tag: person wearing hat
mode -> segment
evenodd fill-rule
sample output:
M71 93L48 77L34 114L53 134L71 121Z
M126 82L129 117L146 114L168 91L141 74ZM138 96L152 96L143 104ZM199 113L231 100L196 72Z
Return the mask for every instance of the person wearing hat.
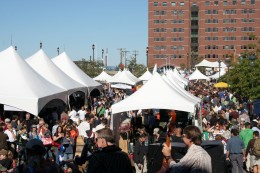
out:
M2 149L1 151L0 149L0 167L4 172L4 170L6 171L12 169L12 163L13 163L12 159L8 158L7 155L8 154L7 150Z
M239 136L242 140L244 143L246 149L248 144L248 143L252 138L253 140L253 130L251 128L251 124L248 122L246 122L245 125L245 129L240 132ZM247 169L247 171L249 171L250 165L250 154L248 154L247 157L246 165Z
M47 159L44 159L44 154L45 156L46 151L43 144L41 140L36 139L32 139L27 142L25 151L25 159L26 159L24 164L19 164L19 166L15 168L14 172L39 172L39 173L43 172L47 173L46 172L52 173L50 172L60 172L60 169L56 163L51 161Z

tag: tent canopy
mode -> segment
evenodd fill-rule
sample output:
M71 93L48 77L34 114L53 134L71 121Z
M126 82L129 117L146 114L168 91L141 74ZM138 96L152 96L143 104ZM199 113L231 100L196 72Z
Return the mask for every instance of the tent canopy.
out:
M104 71L102 71L99 75L92 79L96 80L95 81L105 82L105 83L109 81L107 80L109 80L113 77L111 76Z
M131 72L127 70L122 70L124 71L119 72L112 77L108 82L111 83L121 83L125 84L132 85L132 86L141 81L141 80L135 77Z
M45 79L32 69L18 54L12 46L5 50L0 53L0 77L1 81L0 90L0 103L8 105L28 112L34 115L38 115L38 114L45 105L52 100L57 99L62 100L65 104L67 99L65 90L54 85Z
M38 51L30 57L26 59L26 62L38 73L47 80L53 84L68 91L69 96L72 92L79 91L79 90L85 92L87 95L87 87L85 87L81 84L77 82L71 78L58 68L49 58L41 48L39 51Z
M210 78L201 73L196 67L196 70L189 76L189 80L205 80L209 81L210 79Z
M102 85L91 78L80 69L68 56L64 51L63 53L56 57L52 59L52 60L56 66L57 66L66 74L70 77L86 87L88 87L90 93L94 88L98 88L100 90L102 89Z
M143 75L138 78L143 81L148 81L152 76L151 71L150 73L147 67L147 70Z
M112 106L112 112L113 114L132 110L147 109L151 109L155 108L160 109L170 109L189 112L194 112L195 104L191 101L187 99L181 94L175 90L166 82L163 79L158 73L155 73L151 79L144 85L141 88L131 95L123 100L113 105Z
M212 62L209 61L205 59L204 58L201 62L194 66L197 67L213 67L211 68L215 67L219 67L219 62L218 61ZM222 68L226 68L227 67L225 63L221 61L220 67Z

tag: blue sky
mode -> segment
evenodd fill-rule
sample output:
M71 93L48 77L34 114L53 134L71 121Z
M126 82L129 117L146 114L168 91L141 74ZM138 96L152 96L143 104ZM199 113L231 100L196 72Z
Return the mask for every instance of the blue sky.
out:
M72 60L79 60L83 58L88 59L92 54L92 44L96 44L95 54L95 58L102 57L101 49L108 50L108 65L115 65L119 64L120 58L120 54L118 48L125 48L129 51L128 56L133 53L134 49L138 51L137 62L146 65L146 48L148 44L148 9L147 0L78 0L74 1L70 0L0 0L0 52L10 46L12 41L12 45L18 47L18 52L23 58L27 58L39 50L39 43L43 42L43 49L50 58L57 56L57 47L59 47L61 53L65 50Z

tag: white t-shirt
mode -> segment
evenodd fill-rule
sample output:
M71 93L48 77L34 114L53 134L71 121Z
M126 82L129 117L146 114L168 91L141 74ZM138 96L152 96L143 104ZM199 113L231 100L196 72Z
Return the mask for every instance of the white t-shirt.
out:
M4 131L4 133L8 135L9 138L10 139L6 141L12 142L16 141L16 140L13 135L12 132L7 129L7 130ZM14 133L15 137L16 135L16 131L13 129L12 129Z
M85 118L86 112L85 110L80 110L78 111L79 117L79 118L82 122Z
M86 131L89 130L90 130L90 124L86 121L84 121L80 123L78 127L79 135L80 136L87 137L87 135Z

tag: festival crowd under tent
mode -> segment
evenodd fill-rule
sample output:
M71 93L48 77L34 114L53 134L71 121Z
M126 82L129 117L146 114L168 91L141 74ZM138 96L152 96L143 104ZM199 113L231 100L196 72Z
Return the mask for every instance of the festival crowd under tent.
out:
M201 73L196 67L196 70L189 76L189 80L205 80L209 81L210 79L210 78Z
M108 81L109 80L113 77L111 76L104 71L102 71L99 75L94 78L92 78L96 81L103 82L103 83L107 83Z
M91 78L78 67L68 56L65 52L62 53L56 57L52 58L52 60L56 66L57 66L66 74L74 80L88 88L89 93L90 93L95 90L93 89L98 89L99 91L99 93L102 89L102 85Z
M12 46L5 50L0 53L0 77L1 81L0 90L0 103L6 105L12 106L37 116L44 106L46 106L50 102L61 102L65 104L67 99L65 90L54 85L45 79L32 69L18 54Z
M87 87L84 86L71 78L58 68L49 58L41 48L40 50L25 60L34 70L47 80L53 84L61 88L65 89L68 93L68 95L72 94L73 92L80 91L84 92L87 96Z
M184 111L193 113L195 109L195 105L196 105L193 100L187 99L179 92L174 89L157 73L155 73L151 79L144 85L130 96L119 102L113 105L112 104L111 110L112 108L112 114L129 111L131 110L148 109L166 109Z

